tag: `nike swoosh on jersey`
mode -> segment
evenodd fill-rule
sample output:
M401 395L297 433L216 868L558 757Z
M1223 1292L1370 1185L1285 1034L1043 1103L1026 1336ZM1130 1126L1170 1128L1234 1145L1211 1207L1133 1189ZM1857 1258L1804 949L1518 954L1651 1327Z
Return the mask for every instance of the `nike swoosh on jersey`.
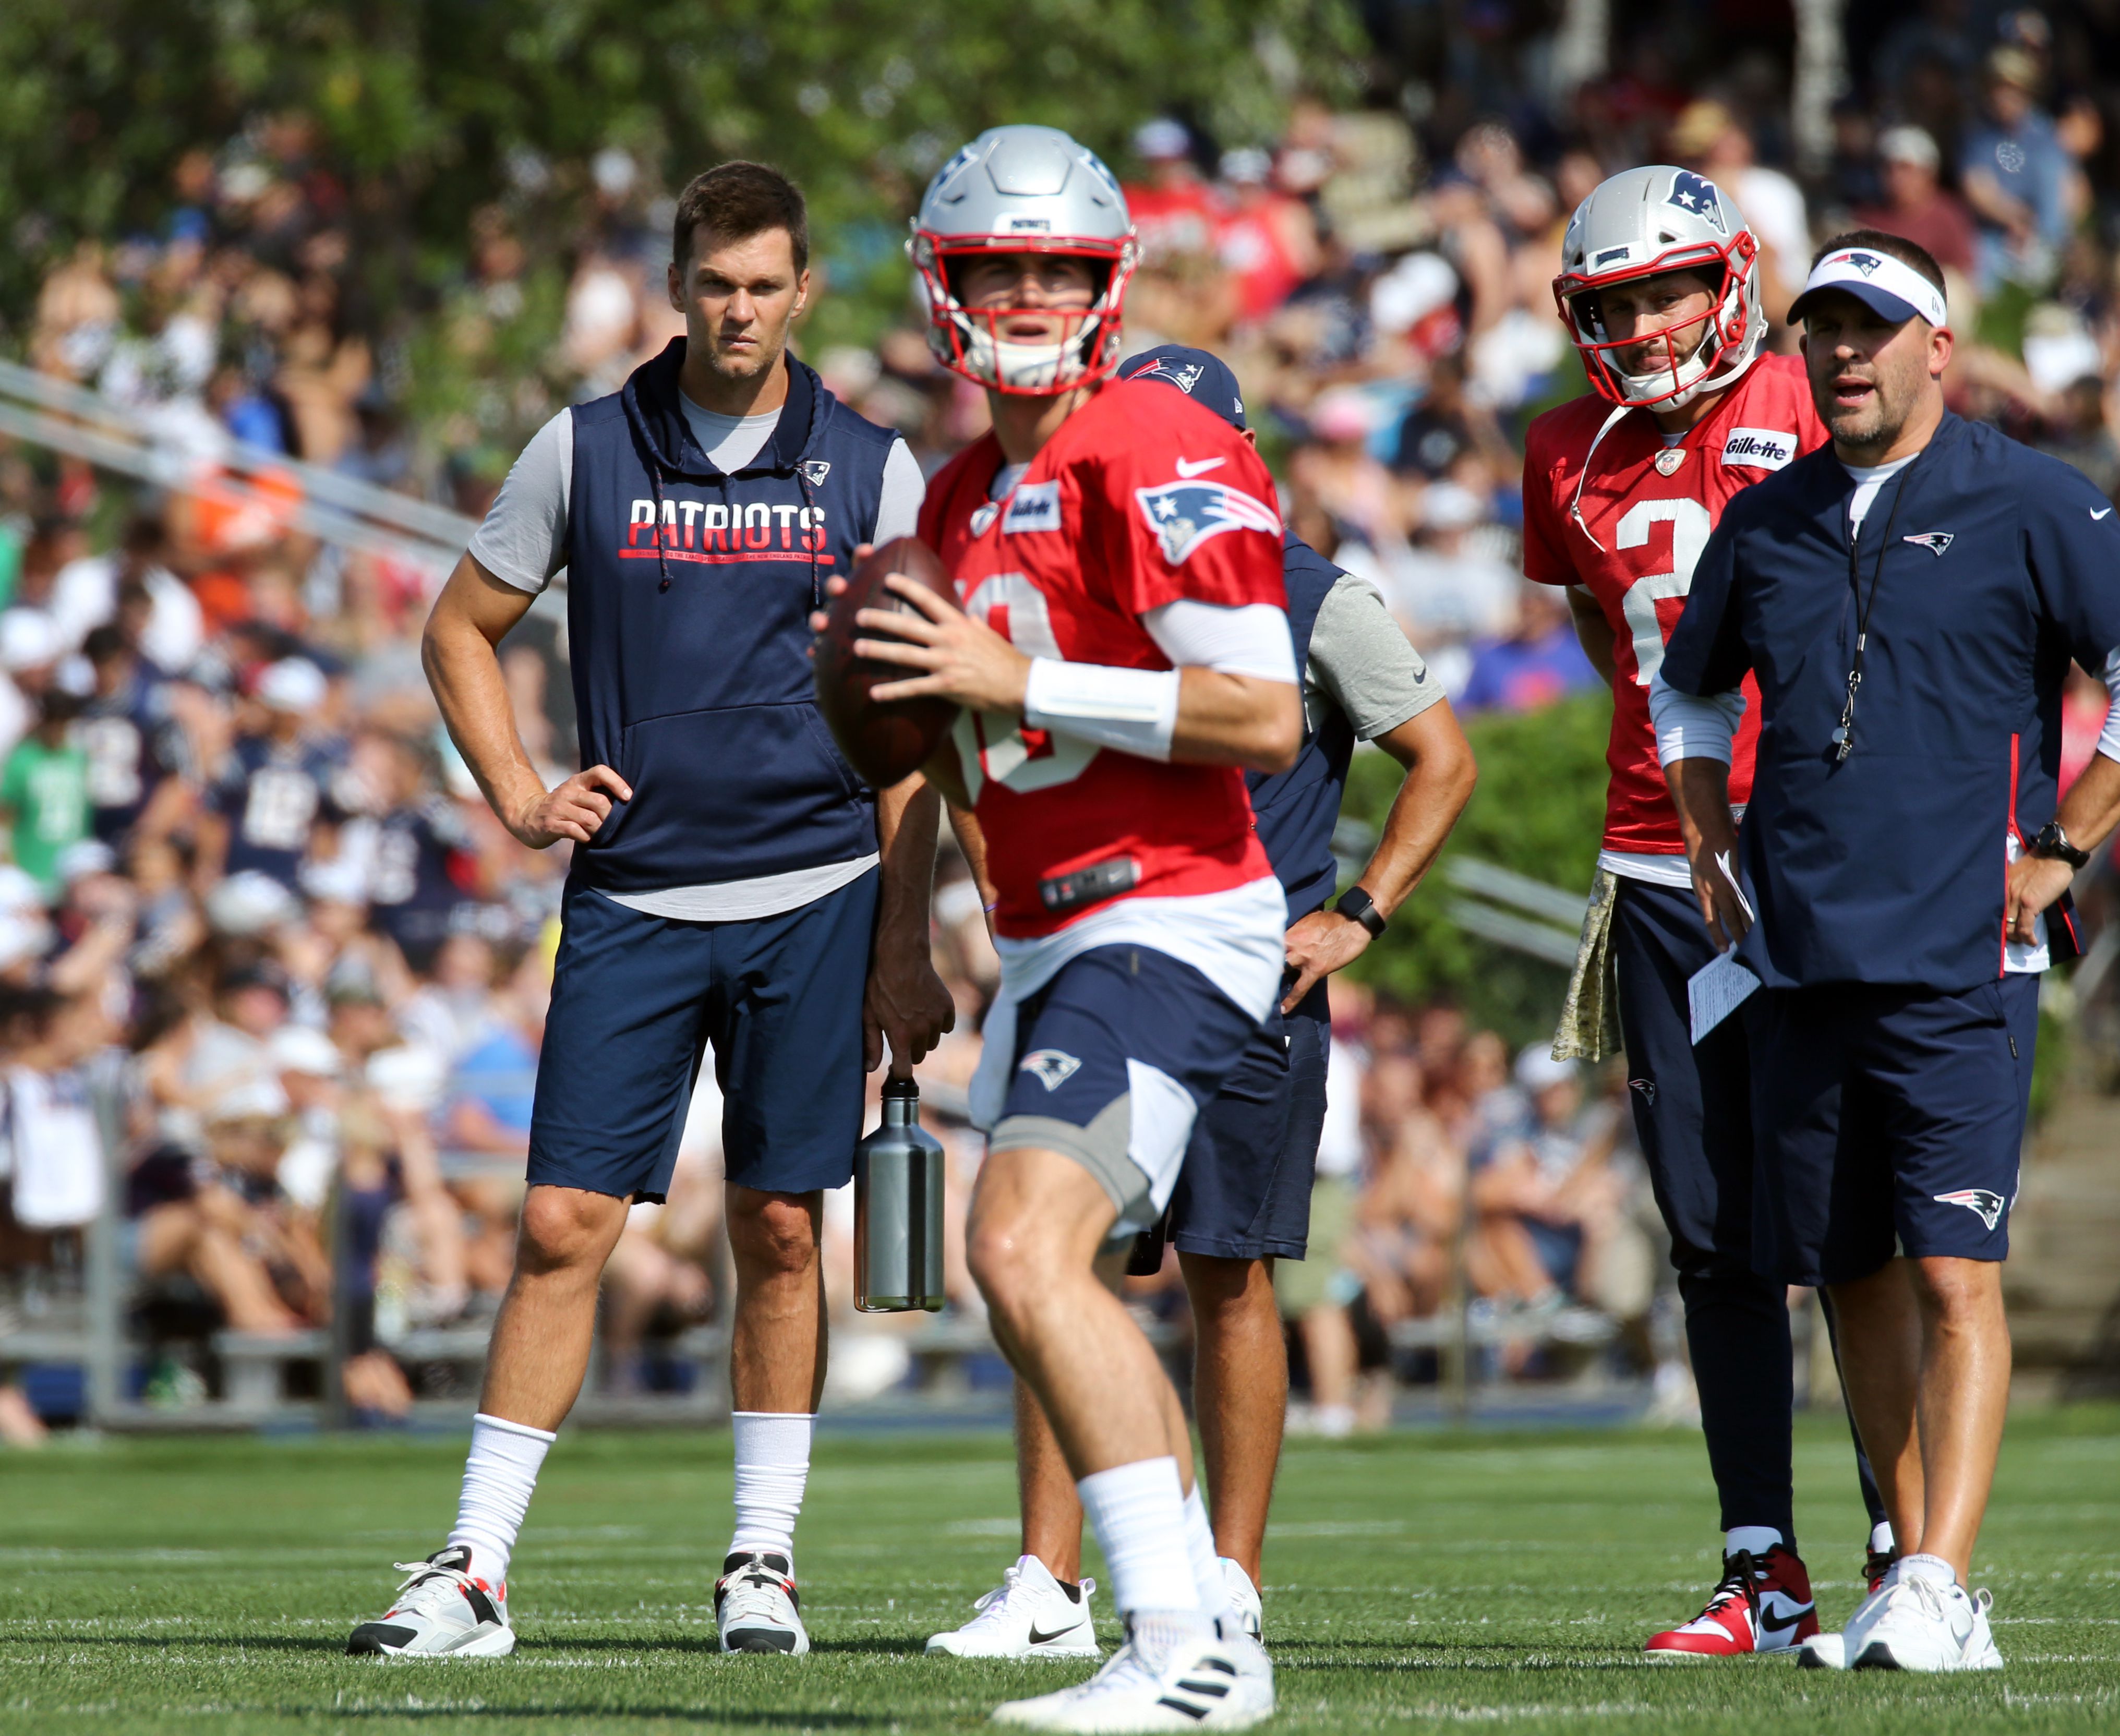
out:
M1040 1631L1034 1623L1029 1631L1029 1643L1034 1646L1062 1638L1072 1633L1078 1624L1072 1624L1067 1627L1048 1632Z
M1180 457L1174 461L1179 476L1187 478L1195 477L1226 463L1226 458L1219 456L1202 461L1188 461Z
M2091 510L2090 514L2094 521L2101 520L2114 510L2113 507L2109 506L2101 510Z

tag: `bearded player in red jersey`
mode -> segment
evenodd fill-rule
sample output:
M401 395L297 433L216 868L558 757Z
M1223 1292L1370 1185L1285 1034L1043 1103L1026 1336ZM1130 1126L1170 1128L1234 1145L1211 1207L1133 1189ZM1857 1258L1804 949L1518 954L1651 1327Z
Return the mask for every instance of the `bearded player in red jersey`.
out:
M1750 1074L1740 1020L1730 1017L1693 1042L1687 982L1716 956L1703 925L1650 719L1647 695L1685 600L1695 561L1732 496L1826 440L1797 358L1760 354L1764 325L1755 239L1726 193L1696 173L1651 165L1606 179L1579 206L1565 232L1555 299L1595 390L1537 419L1526 439L1524 568L1532 580L1565 586L1583 646L1614 689L1607 812L1596 885L1555 1054L1597 1059L1623 1042L1636 1128L1671 1240L1724 1537L1724 1575L1699 1616L1648 1641L1652 1657L1676 1659L1788 1650L1820 1633L1792 1522L1791 1335L1783 1287L1752 1272ZM1749 794L1758 730L1756 691L1749 686L1729 780L1733 804ZM1893 1543L1881 1499L1857 1444L1858 1471L1873 1525L1867 1569L1873 1584L1890 1564Z
M923 198L913 242L939 360L987 388L994 428L934 478L920 528L954 580L954 603L892 579L919 612L864 610L858 651L906 668L876 698L942 695L965 708L928 774L970 817L962 831L990 887L1002 977L972 1091L973 1119L991 1131L968 1227L968 1254L1001 1346L1049 1418L1109 1566L1127 1641L1089 1682L999 1708L998 1720L1040 1729L1106 1732L1245 1729L1273 1710L1272 1666L1234 1617L1193 1468L1186 1417L1152 1348L1094 1268L1156 1219L1169 1197L1196 1119L1276 1001L1282 978L1286 903L1254 831L1241 770L1282 770L1297 753L1302 726L1272 479L1234 427L1183 393L1148 380L1102 383L1119 357L1121 302L1137 250L1123 195L1103 164L1063 133L1021 125L987 132L941 169Z

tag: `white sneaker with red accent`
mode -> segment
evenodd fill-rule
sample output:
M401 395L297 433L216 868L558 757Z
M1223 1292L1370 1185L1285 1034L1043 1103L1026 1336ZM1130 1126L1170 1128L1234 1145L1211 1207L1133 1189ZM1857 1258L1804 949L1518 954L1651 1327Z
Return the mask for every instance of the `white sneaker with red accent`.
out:
M505 1656L513 1651L515 1638L508 1617L505 1585L493 1585L472 1574L472 1551L458 1544L444 1548L422 1562L393 1564L407 1576L384 1617L356 1627L348 1641L347 1655L404 1657L486 1658Z
M724 1653L776 1653L799 1655L808 1653L811 1645L799 1613L799 1597L789 1558L775 1552L732 1552L723 1561L723 1574L714 1587L714 1601L721 1648Z
M1690 1621L1651 1637L1644 1650L1653 1660L1680 1661L1792 1650L1820 1632L1806 1569L1798 1557L1777 1544L1758 1558L1746 1550L1726 1557L1724 1575L1701 1613Z

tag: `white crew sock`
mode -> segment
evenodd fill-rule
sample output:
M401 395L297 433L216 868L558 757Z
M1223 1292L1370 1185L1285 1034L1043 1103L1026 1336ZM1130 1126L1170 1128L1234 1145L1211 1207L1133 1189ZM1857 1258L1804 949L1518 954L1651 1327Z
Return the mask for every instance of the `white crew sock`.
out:
M1870 1550L1876 1552L1889 1554L1895 1546L1895 1534L1889 1520L1873 1525L1869 1543Z
M1206 1629L1211 1617L1202 1611L1188 1544L1183 1494L1175 1457L1165 1455L1091 1473L1078 1482L1080 1500L1110 1570L1114 1603L1124 1617L1152 1616L1155 1637L1165 1639Z
M1733 1528L1726 1533L1724 1555L1732 1556L1741 1550L1749 1552L1756 1558L1763 1558L1770 1548L1785 1544L1785 1540L1777 1528L1755 1525Z
M761 1551L779 1553L793 1562L793 1534L805 1493L815 1422L813 1414L736 1412L732 1418L734 1452L734 1499L736 1522L729 1552Z
M504 1588L513 1550L533 1492L536 1478L556 1434L482 1413L474 1417L472 1443L464 1473L458 1519L446 1541L451 1546L463 1544L471 1548L472 1575L495 1588Z
M1897 1568L1901 1583L1918 1580L1924 1580L1946 1587L1955 1586L1957 1583L1955 1571L1947 1561L1933 1554L1918 1553L1902 1557Z
M1214 1622L1234 1614L1229 1600L1227 1583L1221 1567L1200 1483L1197 1478L1193 1487L1184 1497L1183 1515L1187 1548L1201 1610Z

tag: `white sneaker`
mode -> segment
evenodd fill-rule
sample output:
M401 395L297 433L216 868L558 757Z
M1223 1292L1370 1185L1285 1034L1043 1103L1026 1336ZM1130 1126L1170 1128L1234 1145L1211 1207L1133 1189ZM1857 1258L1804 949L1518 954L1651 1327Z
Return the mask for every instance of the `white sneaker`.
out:
M725 1653L777 1653L799 1655L808 1653L811 1645L799 1613L799 1597L788 1557L781 1554L752 1551L732 1552L724 1561L723 1575L714 1586L714 1602L721 1649Z
M1839 1632L1822 1632L1803 1641L1798 1649L1797 1663L1799 1668L1840 1671L1848 1669L1844 1634Z
M393 1564L397 1571L409 1575L398 1587L392 1605L379 1619L359 1625L352 1632L346 1649L349 1655L477 1658L505 1656L513 1651L515 1638L507 1615L506 1589L472 1576L470 1548L461 1545L447 1547L421 1562Z
M1969 1597L1961 1586L1922 1577L1904 1577L1881 1594L1881 1606L1866 1626L1859 1647L1849 1639L1850 1668L1931 1673L2001 1669L2003 1665L1986 1614L1992 1599L1985 1590Z
M973 1606L979 1613L958 1630L934 1634L926 1644L927 1653L966 1658L1025 1659L1034 1658L1085 1659L1101 1657L1089 1603L1097 1582L1088 1577L1072 1588L1058 1580L1038 1557L1025 1554L1006 1571L1002 1585L979 1598Z
M1022 1728L1098 1736L1135 1736L1172 1730L1240 1730L1270 1717L1276 1706L1270 1663L1257 1644L1239 1637L1234 1644L1194 1635L1177 1644L1155 1645L1131 1630L1127 1641L1087 1683L1032 1699L1004 1703L992 1714L993 1721ZM1235 1651L1244 1646L1255 1655L1241 1667Z
M1262 1638L1262 1605L1261 1594L1242 1566L1231 1557L1218 1557L1226 1586L1229 1603L1239 1617L1244 1631L1255 1641Z

